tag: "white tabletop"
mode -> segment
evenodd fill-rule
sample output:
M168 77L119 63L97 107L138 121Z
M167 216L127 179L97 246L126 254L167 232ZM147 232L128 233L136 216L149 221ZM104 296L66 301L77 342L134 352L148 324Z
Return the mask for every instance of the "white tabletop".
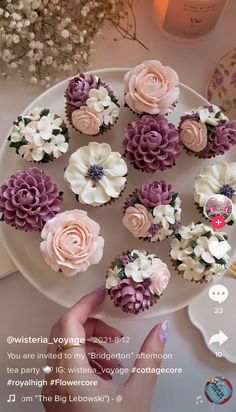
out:
M132 66L145 59L159 59L164 63L174 67L180 75L180 80L204 95L209 77L217 60L235 46L235 34L236 0L231 0L225 13L220 23L208 38L192 45L175 44L162 37L156 28L152 20L151 1L136 1L136 11L138 23L138 36L149 47L150 53L137 44L127 41L113 42L113 37L117 37L115 31L110 28L102 32L106 40L98 39L96 43L95 52L92 57L92 68ZM200 334L190 322L185 309L169 316L170 326L170 334L167 345L166 352L173 354L173 360L164 362L172 366L183 368L183 375L163 376L159 379L153 399L153 411L166 412L198 411L206 412L212 410L211 404L204 399L203 392L204 386L208 379L214 376L226 376L236 388L235 366L222 359L216 359L214 355L208 351ZM6 382L8 377L6 371L7 366L19 366L24 365L23 361L10 361L6 354L9 350L22 352L35 350L35 348L9 346L6 342L6 336L47 336L54 321L63 313L64 309L48 300L32 287L18 272L0 280L0 290L1 360L1 374ZM0 135L4 139L12 121L41 91L38 87L27 85L21 81L12 80L8 81L0 81L1 96L0 101L1 124ZM116 322L116 326L132 338L132 352L137 351L140 344L149 329L161 320L157 318L144 322L135 318L131 324ZM6 399L11 392L20 395L30 395L32 391L25 388L16 390L7 386L5 381L0 391L1 412L12 410L19 412L31 411L38 412L43 411L41 404L27 405L17 402L13 404L7 404ZM231 401L221 409L228 412L235 412L235 394ZM204 402L196 406L196 399L197 395L203 395ZM123 352L127 349L119 347Z

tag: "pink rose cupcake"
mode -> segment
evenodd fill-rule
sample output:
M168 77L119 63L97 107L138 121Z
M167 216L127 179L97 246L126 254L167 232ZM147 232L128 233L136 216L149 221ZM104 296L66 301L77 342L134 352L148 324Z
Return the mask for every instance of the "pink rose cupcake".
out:
M126 201L124 208L123 223L124 225L134 237L152 242L161 241L174 234L177 232L181 225L181 201L177 193L173 191L172 186L164 181L151 181L144 184L133 192Z
M125 103L134 113L141 114L150 114L154 115L159 114L167 114L172 110L178 99L180 91L179 92L178 82L179 82L177 73L170 66L163 66L161 62L157 60L148 60L138 65L128 72L126 74L124 78L125 85L124 94Z
M236 121L229 121L220 108L214 105L207 105L193 110L182 117L179 125L180 139L183 146L189 154L193 155L199 158L210 158L218 155L222 155L236 144Z
M40 249L45 262L50 266L52 270L62 272L66 276L73 276L80 272L84 272L92 265L99 263L103 254L104 240L100 235L99 237L100 228L99 224L90 218L89 218L86 211L76 209L64 212L59 214L48 222L41 233L42 241L40 245Z
M155 304L163 294L169 283L170 277L170 273L166 264L155 255L148 255L147 251L133 250L122 254L114 260L108 270L106 280L106 289L113 302L114 306L119 308L124 312L130 314L138 314L145 310L147 310Z
M176 162L176 158L180 155L181 146L179 134L172 123L168 123L167 119L161 115L143 115L137 120L130 123L124 131L123 147L124 151L124 155L131 164L138 170L149 173L153 173L172 168Z
M69 123L77 130L86 135L95 136L108 131L117 121L119 114L119 103L110 86L94 75L85 74L81 74L71 79L65 92L66 102L66 113Z

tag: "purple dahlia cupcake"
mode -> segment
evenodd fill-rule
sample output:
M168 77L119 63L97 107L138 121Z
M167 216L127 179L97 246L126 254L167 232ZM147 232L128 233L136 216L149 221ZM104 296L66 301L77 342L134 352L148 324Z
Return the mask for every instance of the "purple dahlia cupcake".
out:
M68 130L63 119L58 115L53 113L47 108L35 108L33 111L25 115L18 116L14 122L8 140L10 143L10 147L14 148L17 154L27 161L32 162L45 163L58 158L68 151L70 138L69 137Z
M236 121L229 121L228 117L224 115L220 108L214 105L208 105L193 110L182 117L179 125L180 139L182 144L188 153L199 158L210 158L218 155L222 155L236 144Z
M118 118L119 114L119 105L118 100L115 96L113 91L109 85L104 82L97 76L90 74L81 74L71 79L65 92L66 104L66 113L69 123L77 130L86 135L90 135L94 136L107 131L114 125Z
M178 99L180 91L178 86L179 82L178 76L175 70L168 66L164 66L160 61L154 60L149 60L141 63L126 73L124 78L125 88L124 93L125 105L129 107L134 113L141 114L150 114L154 115L161 114L166 114L172 111Z
M174 234L177 233L181 225L181 207L180 209L181 201L177 193L173 191L172 186L164 181L150 181L150 182L143 184L140 188L135 190L128 198L125 203L123 221L124 226L129 230L134 237L152 242L161 241Z
M122 254L114 260L108 270L106 280L106 288L113 302L114 306L120 308L123 312L136 315L143 311L151 308L160 298L168 285L170 278L170 273L166 264L155 255L148 255L147 251L133 250Z
M60 210L62 202L62 194L50 177L37 167L33 167L26 170L16 172L15 175L10 176L0 188L0 211L2 214L2 219L5 223L14 227L17 229L27 231L41 231L45 223L56 215Z
M168 122L164 116L160 115L144 115L139 119L129 124L128 125L124 132L123 146L126 157L135 168L144 172L153 173L160 170L161 171L172 168L175 164L176 159L180 153L181 146L179 134L174 125Z

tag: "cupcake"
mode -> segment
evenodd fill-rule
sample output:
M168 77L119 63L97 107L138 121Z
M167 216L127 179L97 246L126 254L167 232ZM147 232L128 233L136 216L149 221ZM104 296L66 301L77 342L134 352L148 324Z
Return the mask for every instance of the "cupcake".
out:
M66 104L66 114L69 122L75 129L84 134L94 136L107 131L114 125L118 118L119 114L119 105L118 100L115 96L112 88L98 77L94 75L81 74L71 79L65 92Z
M157 60L148 60L138 65L126 73L124 79L125 86L124 95L125 104L135 113L140 114L149 114L153 115L162 114L167 114L172 110L178 99L180 91L178 86L179 82L178 76L175 70L174 70L168 66L163 66L161 62Z
M220 108L214 105L209 105L195 109L194 109L181 118L179 127L181 143L188 153L200 158L210 158L218 155L222 155L236 144L236 121L229 121Z
M14 123L8 138L11 147L15 149L16 153L29 162L40 162L45 163L58 158L68 151L69 145L69 137L68 130L62 118L56 114L52 113L49 108L35 108L32 112L26 115L18 116L16 121Z
M209 199L221 195L223 200L221 213L217 212L218 208L216 206L216 210L217 215L225 214L224 219L228 214L227 224L233 225L236 221L236 162L226 163L222 161L206 167L200 171L199 176L195 179L194 186L194 199L197 206L199 210L203 213L206 205ZM224 210L224 204L227 204L227 198L231 202L228 202L231 207L227 205L227 210ZM231 209L231 214L230 214L228 209ZM214 216L214 209L213 211L212 211ZM225 203L224 198L226 201Z
M45 223L54 217L60 210L62 202L62 194L50 177L37 167L33 167L26 170L16 172L15 175L10 176L0 188L0 211L2 214L2 219L5 223L14 227L17 229L27 231L41 231Z
M129 124L124 131L123 147L126 159L137 169L149 173L154 173L160 170L161 171L172 168L175 164L176 159L180 153L181 146L179 134L174 125L168 122L164 116L160 115L143 115L141 118Z
M92 265L99 263L103 255L104 240L100 235L99 237L100 228L99 224L89 217L85 211L76 209L60 213L46 223L41 233L42 241L40 245L40 249L45 262L50 266L52 270L61 272L66 276L73 276L80 272L84 272Z
M128 198L125 203L123 221L124 226L129 230L134 237L152 242L161 241L174 234L179 229L181 225L180 221L181 217L181 201L177 193L173 191L172 186L164 181L150 181L150 182L143 184L140 188L135 190Z
M71 155L68 166L65 171L65 179L70 185L72 192L75 193L77 200L81 203L96 206L100 206L106 204L110 204L112 200L117 199L120 195L124 188L126 183L127 166L120 153L111 151L110 145L105 143L90 142L87 146L81 147Z
M114 260L108 270L106 281L106 288L113 302L114 306L120 308L123 312L131 314L138 314L143 311L148 309L156 303L160 298L168 285L170 278L170 273L166 264L155 255L148 255L147 251L133 250L129 252L124 253Z
M171 242L171 249L170 253L173 265L179 275L180 275L185 279L193 282L200 283L209 282L213 280L218 281L227 269L227 264L230 260L228 253L231 249L231 247L227 240L228 238L224 232L213 230L213 228L202 223L195 224L193 222L187 226L182 226Z

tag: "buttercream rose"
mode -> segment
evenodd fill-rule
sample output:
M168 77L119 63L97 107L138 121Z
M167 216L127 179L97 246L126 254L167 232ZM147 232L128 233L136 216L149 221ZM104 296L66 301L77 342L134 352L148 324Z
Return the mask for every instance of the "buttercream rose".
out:
M190 119L188 119L183 121L180 127L180 138L183 145L194 152L199 152L203 150L207 145L207 129L206 125L202 122L201 121L197 122L197 121Z
M81 132L88 135L97 135L100 131L100 127L103 123L103 118L101 113L96 111L93 107L83 106L79 109L72 112L72 123L75 128Z
M152 262L152 274L150 277L151 284L150 284L149 288L152 294L160 296L164 291L168 285L170 278L170 273L168 269L167 265L158 258L154 258Z
M175 103L179 96L178 77L177 73L173 69L168 66L163 66L158 60L148 60L150 61L145 61L137 66L126 74L124 79L125 81L125 100L127 104L133 111L138 113L159 114L165 114L170 110L171 106Z
M99 234L100 228L99 224L87 216L87 212L80 210L71 210L59 214L54 218L47 222L42 231L41 236L43 240L40 245L41 252L46 263L50 266L52 270L63 272L65 276L72 276L80 272L86 271L90 265L97 264L101 259L103 254L104 240Z
M139 204L135 204L134 206L131 206L126 209L125 214L123 218L123 223L126 228L135 236L133 237L146 237L148 234L148 232L151 227L153 223L153 218L151 213L149 213L147 209L143 205Z

